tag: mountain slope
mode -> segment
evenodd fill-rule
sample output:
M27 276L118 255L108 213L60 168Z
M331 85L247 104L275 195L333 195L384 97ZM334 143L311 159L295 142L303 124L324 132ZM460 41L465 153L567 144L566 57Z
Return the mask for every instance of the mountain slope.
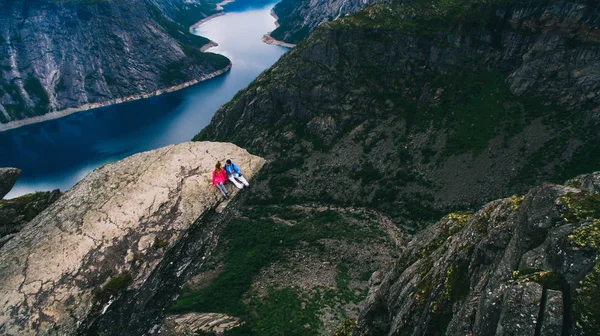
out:
M378 1L374 0L341 0L319 1L301 0L303 1L289 0L282 0L273 9L273 13L278 19L279 26L270 34L273 38L289 43L295 44L299 42L315 29L321 23L335 20L347 14L352 13Z
M131 1L105 0L83 0L65 1L43 0L15 1L5 1L0 4L0 51L2 70L0 85L0 123L24 119L54 111L92 107L127 97L149 94L161 89L200 79L227 67L231 63L224 56L201 52L197 49L208 42L206 38L196 37L188 33L188 27L172 20L181 20L184 25L214 12L214 3L194 1L135 0Z
M588 1L563 1L485 2L470 0L437 3L424 1L401 1L391 6L379 4L332 23L323 24L315 32L217 112L211 124L195 138L233 141L272 160L264 181L265 195L259 202L320 202L369 206L381 210L394 217L418 221L437 219L453 208L469 208L493 199L524 191L543 181L562 181L579 173L594 171L600 162L598 105L600 101L599 5Z

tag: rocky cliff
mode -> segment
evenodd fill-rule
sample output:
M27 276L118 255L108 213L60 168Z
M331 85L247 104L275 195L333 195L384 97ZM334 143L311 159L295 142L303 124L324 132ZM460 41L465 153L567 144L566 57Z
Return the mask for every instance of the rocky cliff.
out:
M0 333L4 335L51 335L96 334L129 335L147 333L160 318L162 311L190 273L212 252L219 232L228 216L228 206L222 203L220 194L210 183L212 169L217 160L233 159L250 180L260 169L265 161L231 144L221 143L186 143L139 154L95 170L35 218L0 250Z
M378 4L331 23L324 24L217 112L211 123L196 139L230 141L273 159L264 186L272 192L261 201L298 203L317 200L329 203L362 205L381 210L396 218L433 221L454 208L469 208L497 198L524 191L543 181L563 181L577 174L594 171L600 164L599 130L600 6L594 1L452 1L440 3L424 1L398 1L392 5Z
M408 245L391 272L381 279L374 279L372 288L353 335L597 335L600 321L599 289L600 263L598 256L600 225L600 173L569 180L566 186L547 184L532 189L523 197L516 196L491 202L475 213L452 213L414 238Z
M352 13L380 1L374 0L334 0L326 1L304 0L300 1L290 0L282 0L273 8L273 14L277 17L278 27L270 35L276 39L287 43L296 44L306 37L310 33L320 24L324 22L333 21L347 14Z
M72 1L44 0L15 0L0 3L0 54L2 73L0 84L0 124L21 120L59 111L55 117L79 109L85 109L143 96L171 87L207 78L228 68L229 60L222 56L198 51L209 40L189 34L188 28L191 23L215 12L214 2L199 0L190 1L140 0L127 1L113 0L76 0Z

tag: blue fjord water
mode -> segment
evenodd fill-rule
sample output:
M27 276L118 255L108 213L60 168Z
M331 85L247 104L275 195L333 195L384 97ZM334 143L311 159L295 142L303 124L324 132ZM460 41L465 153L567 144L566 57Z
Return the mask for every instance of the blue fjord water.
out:
M262 43L259 38L275 28L274 19L269 15L274 3L238 0L225 6L226 15L214 18L196 29L196 34L207 37L220 45L209 50L226 56L234 63L231 71L226 74L182 90L150 98L77 113L63 118L43 122L0 133L0 167L17 167L24 170L7 199L31 192L56 189L67 190L95 168L136 153L190 140L197 133L208 124L218 108L229 100L241 89L247 86L257 75L277 61L287 48Z

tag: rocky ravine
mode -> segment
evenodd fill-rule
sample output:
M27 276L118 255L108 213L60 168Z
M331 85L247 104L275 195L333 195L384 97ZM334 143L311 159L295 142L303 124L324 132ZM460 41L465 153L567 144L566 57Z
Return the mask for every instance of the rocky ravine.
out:
M47 335L94 334L128 335L145 333L159 319L163 308L172 300L174 293L183 283L189 271L195 269L212 250L227 214L226 206L219 215L213 210L222 198L210 183L212 169L216 161L230 158L239 165L250 180L264 164L264 160L232 144L203 142L175 145L148 152L138 154L95 170L34 219L0 250L0 335Z
M0 130L8 128L7 123L12 127L22 125L18 121L42 115L46 118L58 117L70 112L143 97L168 88L208 78L227 69L231 62L224 56L200 52L200 48L209 41L205 38L194 36L188 32L189 25L215 12L215 2L196 0L192 1L140 0L125 1L115 0L90 1L86 0L63 1L47 0L20 0L0 2L0 56L2 68L0 83Z
M491 202L475 213L453 213L415 237L408 245L395 266L383 279L372 279L374 283L353 335L593 335L597 335L600 321L600 263L598 251L600 245L600 172L569 180L565 186L549 184L534 188L523 197L513 197Z

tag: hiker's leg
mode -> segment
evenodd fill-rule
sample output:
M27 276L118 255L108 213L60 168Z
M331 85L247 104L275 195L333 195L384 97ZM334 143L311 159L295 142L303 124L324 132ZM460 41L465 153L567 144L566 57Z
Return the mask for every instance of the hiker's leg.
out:
M246 179L242 176L238 174L234 174L235 178L236 178L242 183L246 186L249 186L249 184Z
M227 191L223 183L219 183L218 185L217 183L217 187L223 195L223 196L228 197Z
M242 189L243 187L243 185L236 181L233 175L232 176L228 178L238 189Z

